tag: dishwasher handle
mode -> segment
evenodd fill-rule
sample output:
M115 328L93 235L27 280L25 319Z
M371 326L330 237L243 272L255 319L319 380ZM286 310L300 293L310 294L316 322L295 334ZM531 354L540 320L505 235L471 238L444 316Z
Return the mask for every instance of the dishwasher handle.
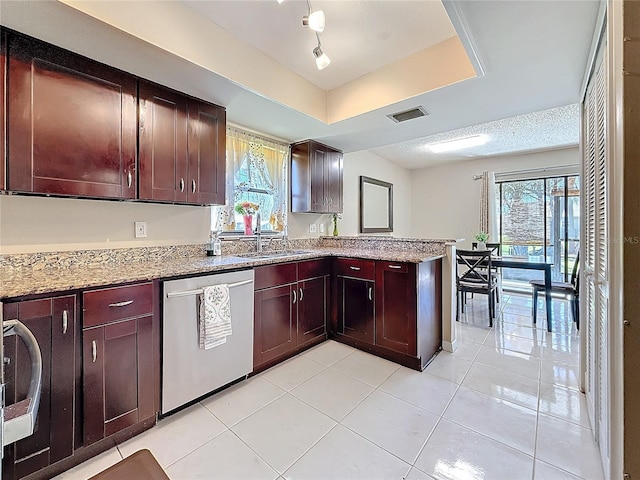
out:
M5 406L5 417L2 434L4 446L8 445L29 436L34 433L37 416L37 412L39 408L42 384L42 356L36 339L30 330L21 322L17 320L8 320L3 322L3 337L17 335L23 340L31 360L31 378L27 398L16 404ZM17 411L22 411L26 406L26 413L13 416L12 407Z

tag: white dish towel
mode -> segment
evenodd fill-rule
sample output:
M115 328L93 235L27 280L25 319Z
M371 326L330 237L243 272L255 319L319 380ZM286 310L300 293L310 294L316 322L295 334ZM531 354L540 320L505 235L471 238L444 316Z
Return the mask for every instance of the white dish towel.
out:
M231 313L229 294L229 287L225 284L210 286L203 288L203 293L200 297L199 320L199 348L206 350L225 343L226 337L232 334Z

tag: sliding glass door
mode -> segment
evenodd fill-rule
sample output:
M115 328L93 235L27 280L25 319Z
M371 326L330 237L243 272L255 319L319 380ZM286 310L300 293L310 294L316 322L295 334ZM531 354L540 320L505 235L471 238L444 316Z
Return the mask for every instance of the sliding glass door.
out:
M552 274L553 281L569 281L579 246L580 218L579 214L580 196L580 184L578 175L547 178L497 182L496 187L496 200L498 204L499 230L503 256L520 258L531 261L547 261L553 263ZM515 287L527 285L529 280L537 277L536 271L504 269L502 281Z

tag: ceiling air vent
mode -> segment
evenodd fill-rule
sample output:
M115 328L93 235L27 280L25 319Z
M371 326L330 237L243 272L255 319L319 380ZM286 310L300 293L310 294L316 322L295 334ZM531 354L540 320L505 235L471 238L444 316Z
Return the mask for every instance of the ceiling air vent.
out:
M425 116L430 114L421 106L415 108L401 112L399 112L394 114L386 115L395 122L398 123L417 118Z

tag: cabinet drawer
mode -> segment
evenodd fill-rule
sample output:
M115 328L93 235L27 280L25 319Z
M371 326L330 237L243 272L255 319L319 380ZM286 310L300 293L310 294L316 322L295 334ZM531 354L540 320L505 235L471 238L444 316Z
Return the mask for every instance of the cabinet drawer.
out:
M149 314L153 312L153 283L148 283L96 290L83 293L83 327L89 327L108 323L120 320Z
M376 268L381 269L384 271L396 272L397 273L408 273L408 264L403 262L381 261L376 261Z
M313 259L315 260L302 261L298 263L298 280L301 281L307 279L315 278L331 274L330 273L328 259Z
M336 274L351 277L370 280L375 280L375 260L369 260L346 258L337 258L336 263Z
M297 267L296 263L288 263L284 264L280 264L257 267L254 271L255 275L254 279L255 283L254 288L256 290L284 284L293 283L297 282Z

